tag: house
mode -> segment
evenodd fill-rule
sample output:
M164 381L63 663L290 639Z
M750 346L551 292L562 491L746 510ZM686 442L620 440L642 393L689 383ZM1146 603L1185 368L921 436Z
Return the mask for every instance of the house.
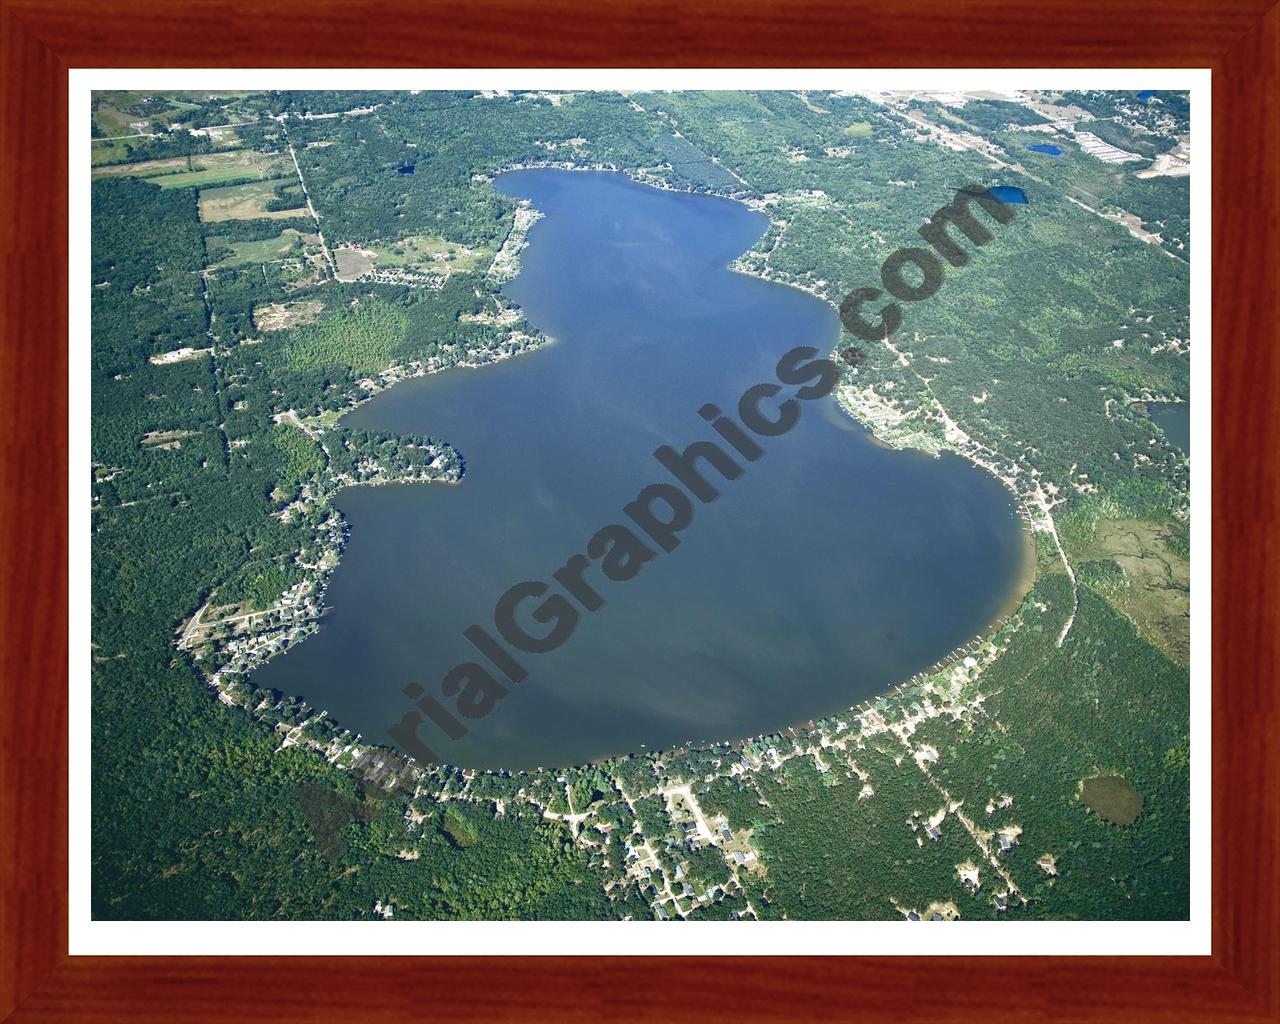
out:
M655 905L655 910L658 920L669 920L669 915L665 908L661 905Z
M940 826L931 822L926 824L925 829L926 834L930 839L932 841L938 841L941 836Z
M689 897L694 896L694 891L691 885L687 881L682 883L682 891L684 896Z
M684 878L685 874L684 870L683 865L678 865L674 874L674 880L678 881Z
M1006 911L1007 907L1007 894L994 894L993 901L997 911L1002 912Z

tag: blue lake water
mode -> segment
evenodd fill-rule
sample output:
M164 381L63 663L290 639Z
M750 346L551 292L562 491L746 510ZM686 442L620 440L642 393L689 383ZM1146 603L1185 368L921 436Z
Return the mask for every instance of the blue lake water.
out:
M1004 204L1027 204L1028 200L1024 190L1014 186L994 186L989 189L990 194Z
M346 417L352 427L438 436L458 447L468 466L462 483L349 488L338 496L352 536L325 600L332 608L318 633L256 672L255 683L302 696L370 741L390 743L387 730L414 706L401 689L414 681L451 708L439 685L453 665L479 658L462 631L475 622L494 634L494 602L516 582L545 581L606 524L630 524L621 509L648 484L672 479L652 452L718 437L697 411L708 402L732 413L746 388L774 380L778 358L800 344L828 353L840 334L835 311L805 293L731 272L726 265L764 233L766 217L728 200L654 190L613 174L534 170L501 175L500 192L530 199L546 216L532 230L521 273L506 292L554 343L494 366L452 370L399 384ZM459 741L424 723L420 737L448 763L471 767L552 767L692 741L736 739L830 715L903 681L977 635L1021 597L1030 547L1009 494L994 478L958 457L892 451L879 445L829 398L800 402L800 422L784 436L756 438L766 453L730 482L707 470L720 498L700 504L674 551L657 553L630 581L606 580L595 562L585 576L606 603L581 617L568 641L551 653L518 655L529 675ZM522 608L530 632L548 630L529 618L534 600Z
M1145 402L1148 417L1163 431L1170 442L1185 453L1190 453L1190 407L1188 402Z
M1026 148L1031 151L1038 153L1056 157L1062 155L1063 150L1059 147L1055 145L1046 143L1036 143L1034 144L1028 144Z

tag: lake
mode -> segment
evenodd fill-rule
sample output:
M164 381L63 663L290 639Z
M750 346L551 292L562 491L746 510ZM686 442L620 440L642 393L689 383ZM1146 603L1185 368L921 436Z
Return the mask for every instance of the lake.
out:
M1015 186L993 186L988 189L989 194L1001 202L1007 204L1028 204L1028 200L1024 190Z
M369 741L390 743L386 730L414 706L401 689L415 681L439 699L441 679L455 664L478 658L462 631L475 622L494 634L494 602L514 583L551 577L601 526L628 522L620 510L648 484L672 479L652 455L656 447L718 438L698 412L708 402L733 413L748 386L774 380L778 358L800 344L829 353L840 335L835 311L806 293L729 271L726 265L763 235L766 217L730 200L650 189L617 174L548 170L510 171L496 181L501 193L530 199L546 216L533 228L520 275L505 291L553 342L531 353L478 369L459 368L398 384L345 417L351 427L441 437L459 449L468 467L462 483L350 488L338 496L352 536L325 598L331 609L315 636L256 671L253 682L302 697ZM839 712L906 679L970 640L1015 605L1028 584L1030 546L1010 495L993 477L958 457L893 451L877 443L828 397L801 403L800 423L783 436L757 439L766 453L730 482L707 470L721 497L701 505L673 551L656 555L634 579L614 583L593 566L587 576L606 603L582 616L569 640L552 653L519 655L530 675L460 740L448 739L427 721L421 737L450 764L486 768L558 767L630 752L752 736Z
M1147 415L1164 433L1169 441L1183 452L1189 454L1190 450L1190 419L1188 402L1146 402L1145 406Z
M1060 147L1053 144L1045 143L1036 143L1034 144L1028 144L1026 148L1031 151L1038 153L1056 157L1061 156L1063 151Z

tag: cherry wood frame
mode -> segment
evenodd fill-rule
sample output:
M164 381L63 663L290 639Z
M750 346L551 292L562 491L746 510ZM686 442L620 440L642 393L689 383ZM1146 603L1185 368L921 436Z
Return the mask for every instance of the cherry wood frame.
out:
M0 873L0 1018L16 1021L255 1021L554 1020L666 1020L691 1010L704 1020L824 1019L1280 1021L1276 711L1277 625L1277 342L1280 10L1271 0L985 0L740 0L723 8L665 0L504 0L458 3L351 0L67 0L0 0L0 261L0 438ZM130 67L597 67L1078 67L1210 67L1213 71L1214 262L1213 507L1213 952L1208 957L631 959L208 958L69 957L67 953L67 72L70 67Z

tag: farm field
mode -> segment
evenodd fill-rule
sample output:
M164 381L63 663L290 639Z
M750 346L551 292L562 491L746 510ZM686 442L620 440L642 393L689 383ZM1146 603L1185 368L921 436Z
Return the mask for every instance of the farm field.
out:
M258 219L287 219L308 215L304 207L287 210L268 211L265 206L275 197L275 189L283 179L273 178L239 185L208 188L201 190L199 198L199 214L201 221L208 223L229 220Z
M278 158L270 157L248 150L231 150L194 155L189 159L183 156L98 167L91 173L94 178L123 176L159 179L156 183L165 188L185 187L213 184L241 179L251 175L272 176L285 169Z
M178 173L189 170L187 157L173 157L164 159L138 161L94 168L91 175L94 179L120 176L148 178ZM193 158L193 162L199 166L207 165L212 156L226 156L231 154L211 154L208 156Z
M253 163L210 167L205 169L166 175L155 182L164 188L199 187L237 181L256 173L265 175L279 172L284 168L275 164L262 164Z
M296 229L286 228L276 237L248 241L226 242L217 239L218 246L228 246L234 253L211 265L215 268L225 268L277 260L299 250L302 236Z

